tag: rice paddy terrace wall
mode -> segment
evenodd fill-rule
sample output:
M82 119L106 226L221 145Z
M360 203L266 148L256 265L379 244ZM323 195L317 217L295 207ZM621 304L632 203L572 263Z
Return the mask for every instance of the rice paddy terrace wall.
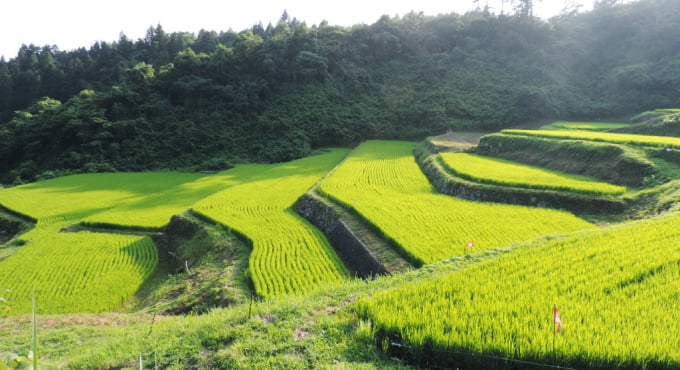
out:
M501 133L489 135L482 138L475 152L481 155L496 157L558 171L592 177L609 183L633 187L639 187L644 183L645 179L655 174L654 165L640 153L629 148L624 145L607 142L596 142L588 140L589 136L582 134L578 136L564 136L570 134L577 135L575 131L560 132L552 135L543 133L551 133L556 131L542 131L535 135L524 135L522 131L516 131L512 134L506 130ZM590 135L603 135L605 134L586 132Z
M457 176L450 171L439 154L431 151L431 146L423 144L414 151L417 162L425 175L437 190L441 193L463 199L475 201L515 204L562 209L577 213L596 214L602 214L619 212L626 208L626 202L620 198L603 196L546 189L533 189L520 186L505 186L481 183Z
M530 239L542 234L569 232L594 226L566 212L520 206L474 202L462 200L437 193L419 169L411 151L418 145L414 143L392 141L370 141L360 145L334 172L319 185L318 191L335 202L350 210L372 225L416 266L437 261L469 252L505 246L514 242ZM464 247L472 240L474 245L471 250ZM517 226L518 220L522 220L522 227Z
M387 269L381 264L380 260L349 227L334 208L328 201L313 193L308 192L299 199L295 205L296 212L309 221L325 234L331 244L350 271L351 275L362 278L366 278L378 275L384 275L389 273Z
M349 272L321 232L292 210L293 204L331 169L347 155L348 149L335 149L322 154L286 163L270 165L250 165L238 166L230 171L238 180L233 186L204 199L192 207L193 212L203 217L226 226L246 238L253 249L249 264L249 272L258 295L269 297L295 292L301 292L316 286L349 278Z

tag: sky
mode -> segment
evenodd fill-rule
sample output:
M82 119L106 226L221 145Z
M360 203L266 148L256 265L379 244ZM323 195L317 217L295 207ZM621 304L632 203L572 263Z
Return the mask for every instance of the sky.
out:
M269 23L275 24L284 11L311 26L326 20L332 25L350 26L357 24L372 24L383 15L400 16L413 11L431 15L455 12L461 14L475 7L472 0L393 0L387 1L353 0L328 1L320 0L191 0L187 1L129 0L4 0L0 12L0 55L7 60L15 57L22 44L57 45L60 50L70 50L82 47L88 48L96 41L117 41L121 32L133 40L143 38L148 28L160 24L166 32L197 32L202 29L216 31L241 31L261 22L265 27ZM590 5L593 0L535 0L535 15L545 19L557 15L567 2L573 2ZM497 15L501 10L501 0L480 0L481 5L488 4ZM506 0L505 11L510 7Z

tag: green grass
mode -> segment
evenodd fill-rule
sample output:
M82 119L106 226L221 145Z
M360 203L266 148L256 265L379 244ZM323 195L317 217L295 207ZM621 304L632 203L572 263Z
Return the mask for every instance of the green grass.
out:
M672 114L676 113L680 113L680 109L674 108L670 108L668 109L656 109L651 112L655 113Z
M377 229L400 250L412 263L419 265L439 261L456 255L504 246L551 233L566 233L594 226L566 212L528 207L466 201L437 193L419 169L411 152L417 145L413 143L392 141L370 141L361 145L326 179L320 184L319 191L337 202L354 211ZM470 240L474 241L474 248L464 248Z
M289 296L224 309L217 309L203 315L179 316L156 316L152 325L153 315L128 314L68 315L38 316L38 336L42 366L47 369L60 368L74 369L139 368L138 360L141 353L145 369L310 369L406 369L397 363L381 357L375 350L369 331L363 330L349 304L370 290L384 289L387 280L373 281L368 284L360 280L346 280L335 285L331 288L317 289L309 293ZM30 318L26 316L8 320L0 318L0 348L23 354L28 353L30 342Z
M642 146L680 148L680 138L657 136L653 136L629 134L603 133L598 132L567 130L557 130L553 131L545 130L502 130L501 133L508 135L533 136L539 137L559 139L585 140L625 144L630 144Z
M253 248L249 264L249 271L257 293L262 296L270 297L292 292L302 292L314 286L348 278L349 274L323 234L291 210L292 204L347 155L348 149L334 149L326 153L282 164L268 165L246 165L237 167L230 172L239 179L238 183L197 203L193 208L196 213L227 226L250 240Z
M630 125L625 123L597 122L579 122L561 121L557 121L547 125L543 126L539 129L544 130L575 130L598 131L604 131L626 127Z
M667 369L680 367L680 322L671 318L680 295L680 250L676 247L680 236L680 213L598 231L580 233L569 237L543 240L462 270L380 293L360 303L362 316L371 321L379 338L391 338L417 348L433 349L427 360L440 366L455 367L465 356L456 357L440 351L450 351L499 356L551 364L553 334L552 309L555 304L560 310L564 329L556 338L556 364L578 368L630 368Z
M608 184L588 177L564 173L496 158L463 153L441 153L440 157L447 170L460 177L473 181L505 186L550 190L556 190L601 195L621 195L627 191L625 187Z

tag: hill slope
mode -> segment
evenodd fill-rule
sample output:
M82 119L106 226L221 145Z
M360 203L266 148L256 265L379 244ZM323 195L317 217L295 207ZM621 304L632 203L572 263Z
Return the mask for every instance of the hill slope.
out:
M95 43L89 50L60 51L52 47L25 46L14 59L0 62L0 183L13 183L75 172L134 171L153 169L223 169L235 163L284 161L304 156L314 147L351 144L368 139L420 139L452 129L495 129L558 116L565 119L594 118L680 105L677 94L678 54L680 3L672 0L643 0L627 4L601 7L589 13L559 16L546 22L516 14L499 16L482 10L460 15L427 16L413 13L399 18L384 16L373 24L342 28L323 23L310 26L289 17L270 27L257 27L239 32L166 33L160 25L149 29L145 39Z

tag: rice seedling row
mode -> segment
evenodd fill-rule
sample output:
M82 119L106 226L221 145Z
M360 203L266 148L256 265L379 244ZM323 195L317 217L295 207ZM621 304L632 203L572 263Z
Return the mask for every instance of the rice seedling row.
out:
M41 313L98 312L113 310L138 289L148 276L154 272L158 262L157 250L150 238L120 235L83 232L79 233L59 233L59 229L65 224L55 224L40 225L24 236L29 241L13 255L2 262L0 270L0 281L3 289L10 289L5 298L11 307L11 314L24 314L31 311L31 293L35 290Z
M466 201L436 193L420 170L411 154L416 144L404 142L372 141L361 145L318 187L321 193L355 212L370 223L417 265L429 263L470 252L499 247L534 238L542 234L571 232L594 226L566 212L528 207ZM473 247L464 247L472 240Z
M257 293L262 296L271 297L292 292L303 292L315 286L348 278L348 272L322 233L296 214L290 210L295 201L309 189L347 154L347 150L334 149L327 153L287 163L274 165L251 165L237 167L231 171L239 180L237 184L197 203L193 208L194 212L227 226L249 239L253 248L249 263L249 271Z
M532 136L561 139L584 140L607 142L625 144L630 144L643 146L664 147L680 149L680 138L657 136L597 132L568 130L502 130L501 133L511 135Z
M539 167L527 165L501 159L465 153L440 153L441 162L447 170L460 177L477 182L508 186L548 190L556 190L590 194L616 196L627 192L625 187L610 184L586 177L549 170Z
M131 236L83 232L75 233L59 232L77 222L108 223L126 227L158 229L167 223L172 215L188 207L197 200L218 191L231 182L230 176L225 173L214 176L172 173L117 173L113 174L93 174L69 176L7 189L0 189L0 203L3 207L38 220L36 226L20 238L27 243L12 255L0 262L0 287L12 291L7 298L11 307L11 314L30 313L30 301L34 288L38 295L41 313L94 312L113 310L134 293L155 270L158 260L156 247L150 239Z
M671 318L680 295L680 251L678 247L680 214L598 231L583 232L571 237L541 241L463 270L382 293L359 303L361 313L371 320L376 333L385 338L395 338L410 346L446 351L461 351L551 363L554 355L558 365L582 368L677 368L680 364L680 322ZM557 334L551 309L556 305L560 312L563 329ZM440 360L445 361L445 352L440 352Z

